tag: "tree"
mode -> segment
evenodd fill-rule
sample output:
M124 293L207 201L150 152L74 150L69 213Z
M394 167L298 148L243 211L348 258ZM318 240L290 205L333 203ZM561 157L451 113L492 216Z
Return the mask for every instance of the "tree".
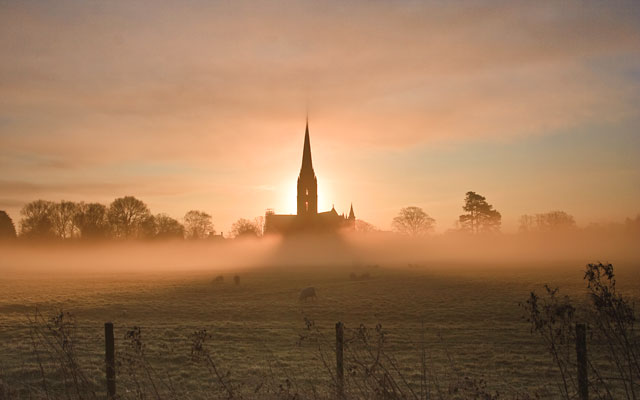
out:
M52 213L54 203L42 200L38 200L26 204L22 209L20 213L22 217L20 223L20 230L21 236L32 239L50 239L56 237L53 230Z
M559 231L575 229L576 225L574 217L563 211L552 211L545 213L536 215L536 223L540 230L545 231Z
M529 215L522 215L519 220L519 232L525 233L526 232L531 232L536 230L535 216Z
M157 214L154 219L155 221L155 237L159 239L184 239L184 226L174 219L165 214Z
M428 215L419 207L410 206L401 209L398 215L392 220L392 226L395 231L400 233L412 236L422 236L434 230L435 220Z
M555 232L572 230L576 228L576 225L574 217L563 211L552 211L545 213L541 213L533 215L523 215L520 219L519 232Z
M59 203L54 204L51 210L51 214L54 232L58 238L65 239L69 239L76 235L77 231L74 222L75 215L77 212L77 204L72 202L63 200Z
M9 216L5 211L0 210L0 240L7 239L13 239L17 237L15 227L12 220Z
M152 239L156 237L156 221L154 216L150 214L147 218L144 219L142 223L137 237L140 239Z
M143 238L148 236L150 230L153 231L152 224L153 220L149 210L146 204L132 196L125 196L114 200L109 207L107 215L115 238Z
M74 217L74 224L79 232L79 236L83 239L102 239L108 237L110 228L107 213L107 207L102 204L96 203L79 203L77 206L77 211Z
M211 215L201 211L191 210L184 215L184 224L186 237L190 239L200 239L207 238L210 234L215 233L213 226Z
M491 205L487 203L486 198L472 191L466 193L463 209L467 213L459 216L459 221L462 230L475 234L480 233L495 232L499 231L501 223L501 214Z
M254 219L254 223L255 225L258 229L258 236L262 237L264 235L265 217L263 216L259 216L255 218Z
M261 233L261 229L257 221L251 221L247 219L241 218L234 223L231 228L231 235L236 238L243 237L259 237Z
M363 220L358 219L355 223L355 228L356 232L366 233L379 231L379 229L373 225Z

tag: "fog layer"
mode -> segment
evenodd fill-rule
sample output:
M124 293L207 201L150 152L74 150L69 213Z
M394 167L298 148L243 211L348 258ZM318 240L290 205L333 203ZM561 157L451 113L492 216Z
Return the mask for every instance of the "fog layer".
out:
M463 235L442 235L415 239L384 233L319 237L280 238L276 237L251 240L239 240L187 242L128 242L49 244L6 243L0 246L0 275L17 274L35 274L72 276L76 274L91 274L214 271L225 272L267 267L299 268L314 267L320 268L366 266L440 268L451 265L513 267L524 264L541 263L548 265L557 262L575 261L577 265L598 261L635 265L640 263L640 252L637 235L576 233L535 235L501 235L481 237L471 237Z

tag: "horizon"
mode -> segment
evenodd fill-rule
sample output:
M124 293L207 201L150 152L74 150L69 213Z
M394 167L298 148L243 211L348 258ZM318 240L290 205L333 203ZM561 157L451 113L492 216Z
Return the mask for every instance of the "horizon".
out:
M502 232L515 232L520 215L562 210L574 216L578 225L623 221L640 213L640 79L640 6L636 3L601 4L596 2L538 5L486 2L474 5L417 3L317 4L280 1L282 8L242 3L130 4L68 1L57 5L6 2L0 15L0 51L11 56L0 61L0 205L18 226L21 206L36 199L108 203L129 194L146 202L152 211L180 219L192 208L212 214L215 231L226 232L236 219L263 216L267 208L281 214L295 213L296 178L300 168L305 116L308 112L314 165L318 181L318 209L347 213L352 203L357 217L387 231L401 207L419 206L436 220L436 233L453 228L468 190L479 193L503 215Z

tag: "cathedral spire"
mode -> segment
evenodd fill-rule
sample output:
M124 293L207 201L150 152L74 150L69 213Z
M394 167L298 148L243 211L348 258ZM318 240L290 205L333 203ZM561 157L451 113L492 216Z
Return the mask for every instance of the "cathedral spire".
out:
M305 136L301 169L298 179L297 200L297 215L311 216L317 214L317 181L312 164L310 142L309 135L308 118L305 130Z
M302 163L301 171L308 170L313 171L312 163L310 143L309 135L308 116L306 125L305 134Z
M353 206L351 202L350 212L349 213L348 219L355 219L355 215L353 210Z

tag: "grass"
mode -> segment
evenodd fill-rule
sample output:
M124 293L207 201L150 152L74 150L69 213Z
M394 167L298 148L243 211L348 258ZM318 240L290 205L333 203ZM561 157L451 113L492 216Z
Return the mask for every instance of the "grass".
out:
M42 387L37 358L31 338L36 307L47 319L61 309L72 314L76 325L73 350L89 391L104 394L104 321L114 321L118 360L118 393L137 398L136 389L154 399L156 390L164 398L227 398L230 392L287 398L331 396L335 321L343 321L352 342L364 326L375 337L377 324L384 333L384 352L389 358L387 365L396 368L395 378L408 392L427 393L420 372L425 363L430 398L465 396L466 392L500 393L509 398L556 397L561 384L552 360L538 338L533 336L518 304L526 299L531 290L540 290L546 282L580 301L584 299L583 262L540 266L514 265L507 268L488 265L419 266L399 268L353 266L298 269L277 267L227 272L223 283L213 282L220 272L169 273L81 274L66 277L6 275L0 282L0 379L17 397ZM640 290L636 265L624 265L617 269L621 289L636 299ZM218 371L211 375L210 363L193 357L194 333L206 330L205 350ZM301 288L315 286L319 299L301 303L297 300ZM61 370L54 360L40 360L54 384ZM371 275L367 280L350 280L350 273ZM357 352L355 344L344 352L346 361ZM241 276L241 285L233 285L233 275ZM313 322L313 335L304 321Z

